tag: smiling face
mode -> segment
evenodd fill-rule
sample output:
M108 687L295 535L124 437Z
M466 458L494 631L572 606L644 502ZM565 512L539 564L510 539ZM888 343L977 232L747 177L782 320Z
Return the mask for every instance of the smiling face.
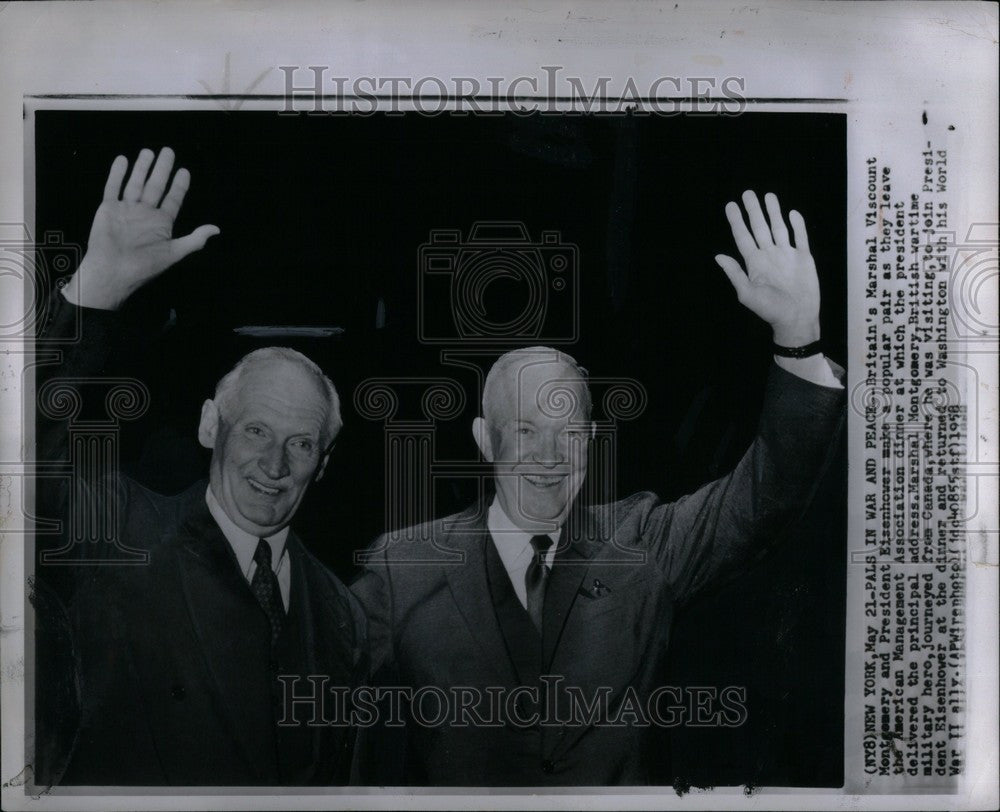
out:
M325 436L330 404L317 379L297 364L282 358L252 362L241 373L235 385L236 389L222 407L215 401L206 401L203 407L199 435L200 442L213 450L210 472L210 488L229 518L243 530L260 537L272 535L289 523L314 476L318 478L326 461L325 446L332 439Z
M549 534L561 526L584 480L587 466L587 445L593 430L588 414L585 383L574 368L549 351L543 354L525 354L502 371L496 386L486 393L489 400L486 419L477 418L474 433L485 458L493 463L497 499L510 520L525 532Z

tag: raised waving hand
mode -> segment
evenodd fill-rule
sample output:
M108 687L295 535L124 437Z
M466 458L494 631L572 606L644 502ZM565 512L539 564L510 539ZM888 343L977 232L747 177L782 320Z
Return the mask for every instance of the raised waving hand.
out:
M788 214L794 238L793 245L776 196L770 193L765 196L767 220L754 191L745 191L742 198L750 224L749 230L740 208L734 201L726 205L726 212L736 245L744 261L745 269L732 257L720 254L714 258L730 280L741 303L772 326L775 344L787 347L800 347L818 340L820 336L819 314L820 294L817 272L809 247L805 223L801 215L793 210Z
M165 146L154 161L154 153L146 148L140 152L123 187L129 167L127 158L119 156L113 161L105 186L103 200L95 215L85 255L77 272L63 291L68 300L80 306L104 309L117 309L135 291L189 254L202 248L210 237L221 232L215 225L202 225L186 236L173 238L173 226L190 184L190 173L182 167L170 178L174 162L174 152Z

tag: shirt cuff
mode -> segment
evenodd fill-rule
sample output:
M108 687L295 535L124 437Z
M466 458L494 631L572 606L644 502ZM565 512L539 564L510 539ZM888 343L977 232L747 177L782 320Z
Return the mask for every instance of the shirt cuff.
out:
M817 385L840 389L845 387L835 374L833 366L825 356L820 354L816 354L805 358L791 358L775 355L774 359L778 366L790 373Z

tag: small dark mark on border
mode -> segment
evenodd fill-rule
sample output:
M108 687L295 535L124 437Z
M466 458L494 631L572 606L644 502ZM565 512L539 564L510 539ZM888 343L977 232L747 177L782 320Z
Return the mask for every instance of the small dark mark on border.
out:
M33 774L33 770L32 765L29 764L24 766L20 772L7 781L3 782L0 786L4 789L23 786L29 781Z

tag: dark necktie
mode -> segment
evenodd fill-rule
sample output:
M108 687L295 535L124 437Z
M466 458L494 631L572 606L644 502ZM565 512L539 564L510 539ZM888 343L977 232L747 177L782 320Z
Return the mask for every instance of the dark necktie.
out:
M275 645L280 635L285 613L277 578L271 567L271 547L265 539L260 539L254 555L256 567L251 583L251 590L263 609L268 618L271 628L271 645Z
M545 555L552 542L551 538L546 535L536 535L531 538L530 542L532 549L532 559L525 574L525 579L527 598L527 608L530 618L541 635L545 591L550 569L545 562Z

